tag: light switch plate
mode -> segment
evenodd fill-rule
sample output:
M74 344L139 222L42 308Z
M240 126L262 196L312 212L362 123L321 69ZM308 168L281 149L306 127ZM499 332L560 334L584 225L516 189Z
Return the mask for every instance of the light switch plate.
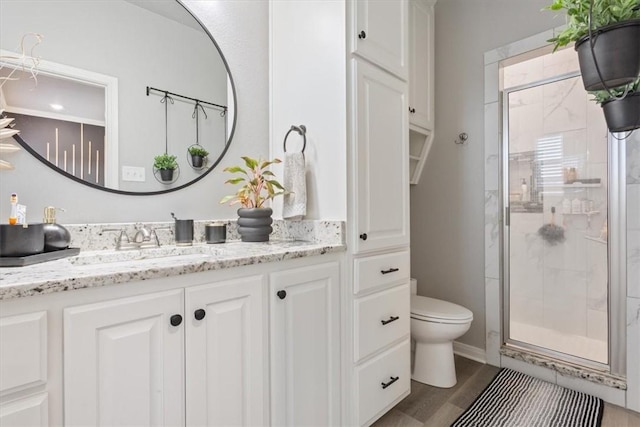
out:
M145 180L145 168L143 167L126 166L122 166L122 181L142 182L146 181Z

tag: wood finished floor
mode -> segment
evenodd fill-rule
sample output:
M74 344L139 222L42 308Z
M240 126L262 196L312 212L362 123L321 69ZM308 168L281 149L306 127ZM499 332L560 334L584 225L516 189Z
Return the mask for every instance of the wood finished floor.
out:
M498 368L473 361L456 355L455 358L458 383L451 389L442 389L411 381L411 394L398 404L390 411L373 424L374 427L441 427L449 426L475 399L485 388L498 372ZM602 427L640 427L640 414L617 406L605 403Z

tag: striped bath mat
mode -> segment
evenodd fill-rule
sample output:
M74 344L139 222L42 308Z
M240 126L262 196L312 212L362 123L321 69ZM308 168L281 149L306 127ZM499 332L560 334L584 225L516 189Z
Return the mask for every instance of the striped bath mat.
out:
M502 369L475 401L452 425L452 427L527 427L531 426L548 427L598 427L601 423L604 405L602 400L587 394L567 389L509 369Z

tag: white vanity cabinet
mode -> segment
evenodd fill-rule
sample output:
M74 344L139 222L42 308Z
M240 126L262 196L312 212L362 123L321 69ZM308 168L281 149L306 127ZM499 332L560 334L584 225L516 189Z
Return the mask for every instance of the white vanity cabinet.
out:
M408 0L377 0L371 1L353 0L354 11L351 15L351 40L352 52L376 64L406 81L408 77Z
M270 277L271 332L271 426L335 426L340 425L341 407L340 378L340 342L339 265L335 262L272 273Z
M184 359L183 290L166 291L69 308L64 310L64 378L65 426L107 425L112 426L125 426L184 425Z
M135 426L176 426L339 425L341 421L341 338L340 327L342 254L315 256L113 285L0 301L0 425Z

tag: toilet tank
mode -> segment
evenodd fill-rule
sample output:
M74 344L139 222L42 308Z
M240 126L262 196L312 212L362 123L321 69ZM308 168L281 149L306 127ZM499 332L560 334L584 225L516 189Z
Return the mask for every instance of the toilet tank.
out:
M412 295L416 295L417 293L417 281L415 278L411 278L410 281L410 292Z

